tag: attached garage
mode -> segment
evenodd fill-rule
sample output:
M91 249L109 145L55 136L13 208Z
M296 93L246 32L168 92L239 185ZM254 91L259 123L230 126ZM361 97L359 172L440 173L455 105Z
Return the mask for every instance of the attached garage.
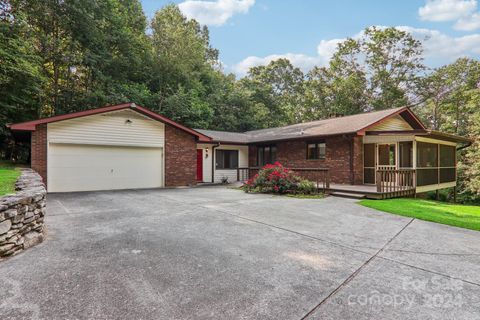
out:
M196 144L200 141L208 141L210 138L147 109L133 104L123 104L12 125L10 127L13 133L31 132L31 166L43 176L48 192L94 191L99 190L154 188L195 184L196 160Z
M163 186L163 148L130 147L116 146L61 144L49 144L48 175L49 184L48 188L50 192L86 191L97 190L107 190L137 188L157 188Z

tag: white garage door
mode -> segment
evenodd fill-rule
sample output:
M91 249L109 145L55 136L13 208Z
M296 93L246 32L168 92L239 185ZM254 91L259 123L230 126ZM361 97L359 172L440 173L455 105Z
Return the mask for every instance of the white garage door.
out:
M58 144L50 143L48 151L48 192L55 192L82 191L121 189L163 187L163 177L162 148L154 148L111 146L64 144Z

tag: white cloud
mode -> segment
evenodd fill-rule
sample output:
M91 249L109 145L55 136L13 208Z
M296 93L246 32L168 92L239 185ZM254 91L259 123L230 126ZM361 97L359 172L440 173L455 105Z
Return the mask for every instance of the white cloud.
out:
M317 52L319 56L323 58L326 62L328 62L335 52L339 43L340 43L347 39L332 39L330 40L321 40L320 44L317 47Z
M263 57L254 56L250 56L246 58L232 67L233 72L240 76L245 76L250 68L256 66L262 65L266 65L270 62L282 58L286 58L295 66L300 68L305 71L309 70L315 66L324 64L323 59L319 56L310 56L302 54L287 53L285 54L274 54Z
M423 41L427 63L431 60L435 60L436 62L447 63L451 62L456 59L463 56L474 56L480 54L480 34L474 34L457 37L451 37L437 30L419 28L415 28L407 26L399 26L398 29L410 32L413 36L419 40Z
M451 21L459 19L467 16L471 14L476 10L477 4L477 0L427 0L426 4L418 10L419 15L422 20L431 21Z
M249 69L254 66L265 65L272 61L282 58L286 58L295 66L306 72L310 70L315 66L325 66L329 61L336 50L337 44L346 39L333 39L329 40L322 40L317 47L317 51L318 55L315 56L311 56L303 54L294 53L274 54L263 57L254 56L250 56L230 68L239 76L243 76L246 75Z
M454 29L458 30L467 31L471 31L480 28L480 13L475 13L471 15L471 16L459 19L454 26Z
M472 31L480 28L480 12L475 12L478 4L476 0L427 0L425 6L419 8L419 15L422 20L431 21L456 21L453 29L465 31Z
M212 25L217 26L222 25L228 21L235 13L247 13L251 7L255 4L255 0L223 0L211 1L191 0L187 0L178 5L183 14L190 19L192 18L196 20L201 24L206 25Z
M474 57L480 55L480 34L473 34L457 37L452 37L437 30L409 27L411 26L397 26L398 29L409 32L417 39L422 41L427 65L431 67L435 67L452 62L459 57L467 56ZM332 39L330 40L322 40L317 47L317 55L311 56L299 53L272 54L264 57L252 56L248 57L231 67L231 70L239 76L243 76L247 74L250 67L261 65L265 65L274 60L281 58L286 58L290 60L292 64L300 68L304 71L308 71L315 66L325 66L329 61L336 50L338 44L345 39ZM353 39L360 37L363 32L360 32L352 36ZM378 28L385 28L382 25Z

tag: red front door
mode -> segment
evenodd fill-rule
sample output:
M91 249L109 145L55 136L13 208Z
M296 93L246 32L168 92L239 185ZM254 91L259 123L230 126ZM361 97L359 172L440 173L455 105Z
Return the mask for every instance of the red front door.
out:
M203 149L197 149L197 167L196 180L200 182L204 181L203 180Z

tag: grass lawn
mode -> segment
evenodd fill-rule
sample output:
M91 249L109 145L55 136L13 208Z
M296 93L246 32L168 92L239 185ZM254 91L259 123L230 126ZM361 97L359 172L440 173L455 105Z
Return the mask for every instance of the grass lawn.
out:
M15 189L14 186L17 179L20 174L20 171L15 169L11 164L3 162L0 162L0 196L1 196L6 194L15 193Z
M480 231L480 206L473 206L452 204L429 200L400 198L398 199L376 200L361 200L359 203L364 206L375 209L403 216L412 217L428 221Z

